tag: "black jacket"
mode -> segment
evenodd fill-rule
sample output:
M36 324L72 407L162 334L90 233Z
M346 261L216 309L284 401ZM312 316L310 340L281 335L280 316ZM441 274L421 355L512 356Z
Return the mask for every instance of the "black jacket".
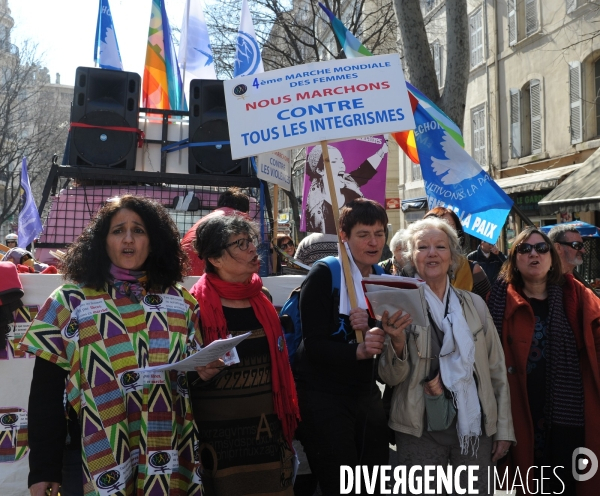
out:
M489 257L486 257L483 253L480 245L476 250L472 252L467 256L468 260L478 263L482 268L486 274L491 284L493 285L503 264L507 259L503 253L499 252L498 255L491 253Z

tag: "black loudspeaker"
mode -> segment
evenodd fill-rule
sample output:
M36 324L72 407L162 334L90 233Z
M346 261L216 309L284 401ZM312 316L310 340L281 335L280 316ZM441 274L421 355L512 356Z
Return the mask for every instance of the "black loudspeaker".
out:
M77 67L71 118L72 125L69 158L69 165L80 166L135 170L136 152L138 136L135 132L121 131L108 129L77 127L77 123L95 126L132 128L139 129L139 119L140 77L137 73L84 67Z
M198 79L190 81L189 143L196 143L229 141L229 134L223 81L217 80L203 80ZM251 173L250 159L245 158L232 161L230 145L190 146L188 154L189 174L202 174L225 175L239 177L249 177Z

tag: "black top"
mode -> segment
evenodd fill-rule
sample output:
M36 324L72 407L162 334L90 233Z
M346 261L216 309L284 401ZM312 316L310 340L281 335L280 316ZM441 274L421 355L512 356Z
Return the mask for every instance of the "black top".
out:
M63 452L65 448L81 450L81 431L74 412L70 409L70 418L68 422L65 417L64 398L67 372L52 362L36 357L35 362L29 400L28 413L29 463L30 470L28 478L28 486L40 482L62 482L62 470Z
M348 316L339 314L339 290L332 296L332 277L329 268L323 264L315 264L302 286L300 297L300 311L302 324L303 340L296 354L295 365L296 380L298 389L313 390L341 394L368 393L374 381L373 370L373 359L357 360L356 355L358 344ZM376 323L369 318L369 324L372 328Z
M534 430L534 459L543 461L545 452L546 428L544 420L544 410L546 398L546 363L545 351L548 341L548 318L549 310L548 299L540 300L533 298L528 299L533 311L535 320L534 331L527 363L527 387L529 404Z

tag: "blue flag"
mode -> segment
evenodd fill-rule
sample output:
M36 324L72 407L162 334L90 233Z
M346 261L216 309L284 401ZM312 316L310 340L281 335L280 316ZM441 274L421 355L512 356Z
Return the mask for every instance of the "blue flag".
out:
M116 35L108 0L99 0L99 8L95 40L94 55L94 61L101 69L123 70L123 66L117 41Z
M27 161L24 156L22 163L22 169L20 186L22 190L22 207L18 219L18 247L25 248L42 232L42 224L31 190L27 169Z
M459 217L466 233L493 244L498 238L513 204L512 200L465 150L446 131L419 103L414 113L416 129L415 135L429 208L442 206L453 209Z
M234 77L263 73L264 69L259 45L257 40L248 5L247 0L242 0L242 9L237 41L235 61L234 64Z

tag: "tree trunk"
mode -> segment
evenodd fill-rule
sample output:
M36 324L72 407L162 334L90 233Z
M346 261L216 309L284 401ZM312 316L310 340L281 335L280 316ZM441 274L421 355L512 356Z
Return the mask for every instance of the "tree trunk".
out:
M447 30L445 74L443 94L440 96L434 65L419 0L393 0L397 17L404 58L404 67L407 79L435 103L462 129L463 125L467 87L470 67L469 30L466 0L445 0L445 10Z
M469 29L466 0L446 0L447 38L447 48L446 74L443 94L440 101L439 106L462 130L464 119L466 97L470 67L470 50Z
M407 80L421 91L435 103L439 101L440 97L433 59L430 48L419 0L393 0L403 49L404 61L404 68Z

